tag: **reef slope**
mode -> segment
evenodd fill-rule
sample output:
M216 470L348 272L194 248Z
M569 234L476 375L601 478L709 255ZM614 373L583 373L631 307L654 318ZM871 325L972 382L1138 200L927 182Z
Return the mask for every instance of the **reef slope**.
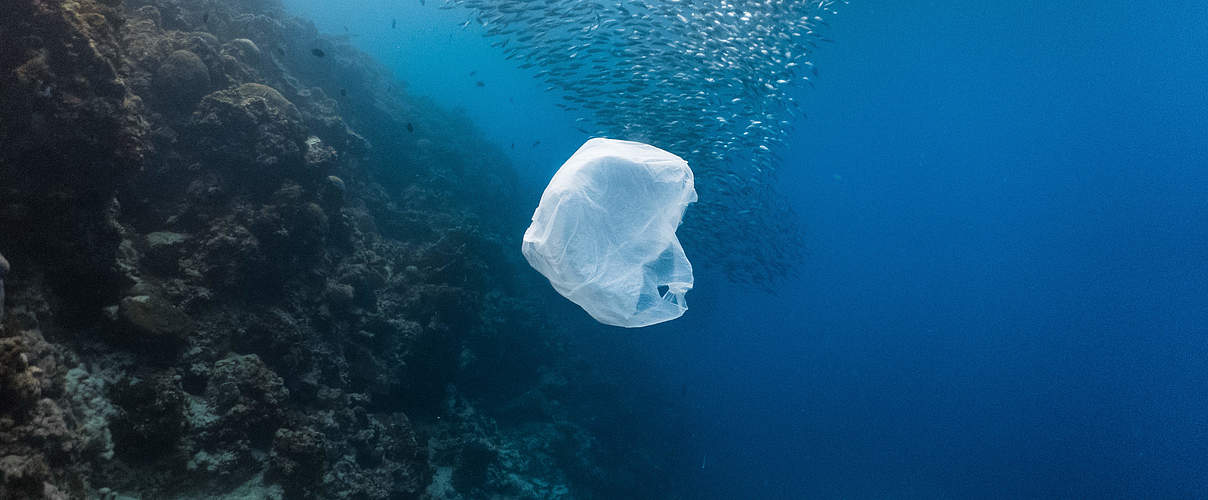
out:
M503 154L483 139L463 117L406 94L403 84L343 41L319 34L309 22L286 15L276 1L14 1L0 19L0 251L12 267L0 272L0 498L546 498L665 497L664 460L639 444L650 436L625 418L623 397L566 351L559 329L539 312L549 294L517 260L518 239L527 215L515 202L516 180Z

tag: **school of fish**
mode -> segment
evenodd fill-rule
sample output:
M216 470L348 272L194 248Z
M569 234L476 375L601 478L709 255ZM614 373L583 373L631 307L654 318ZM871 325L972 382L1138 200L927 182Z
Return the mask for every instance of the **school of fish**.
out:
M681 230L687 248L724 270L731 280L769 287L790 275L803 250L799 220L775 189L779 154L796 120L804 115L792 93L818 75L811 56L824 35L825 20L844 0L450 0L442 8L468 7L473 15L463 26L478 23L506 55L549 85L546 90L561 95L560 106L577 114L581 132L588 135L646 142L682 156L694 168L700 199L688 212Z

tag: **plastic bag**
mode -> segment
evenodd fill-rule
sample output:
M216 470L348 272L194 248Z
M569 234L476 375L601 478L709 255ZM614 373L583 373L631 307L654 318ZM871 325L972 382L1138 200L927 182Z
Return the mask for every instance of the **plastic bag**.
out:
M697 201L693 174L686 162L676 155L643 143L598 138L587 141L555 174L544 193L523 239L522 252L532 267L548 278L555 290L578 305L599 322L620 327L642 327L678 318L687 310L684 294L693 287L693 270L675 234L687 205Z

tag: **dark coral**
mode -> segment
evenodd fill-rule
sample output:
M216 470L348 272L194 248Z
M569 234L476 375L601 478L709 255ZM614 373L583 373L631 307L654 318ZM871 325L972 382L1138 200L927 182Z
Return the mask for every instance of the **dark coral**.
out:
M211 84L208 68L199 56L188 50L175 50L160 65L155 74L154 81L156 95L162 96L165 105L177 109L190 109L196 104L198 100L210 90Z
M522 276L516 241L528 214L515 204L516 181L502 153L482 139L465 118L406 94L384 69L343 42L323 36L308 22L287 16L275 0L191 2L160 0L45 2L18 0L0 18L0 103L0 250L17 264L10 273L0 256L0 337L0 498L219 496L236 490L251 496L301 498L597 497L659 491L647 461L607 456L588 422L617 410L610 393L573 400L565 380L591 377L571 368L554 327L535 313L546 289ZM627 481L609 484L599 462L624 462ZM327 56L317 61L308 50L321 39Z
M270 480L279 482L285 486L285 492L292 497L304 497L308 491L312 491L318 486L325 472L327 442L323 434L309 427L296 430L281 428L276 431L273 441L271 454L268 460L268 475Z
M4 253L15 259L29 253L58 264L48 268L51 280L62 285L68 304L80 306L67 314L97 315L101 299L129 284L113 264L119 249L120 233L113 217L120 211L113 194L123 178L141 167L147 150L147 127L140 98L128 89L119 71L121 50L117 39L123 16L113 7L86 1L76 3L18 1L6 4L0 22L5 42L0 50L0 65L4 80L0 87L0 102L5 103L0 132L4 147L0 149L0 223L7 230Z
M168 374L157 374L147 378L135 377L126 378L110 388L109 398L119 411L109 423L118 456L132 463L153 463L174 452L176 445L188 427L185 417L185 394Z
M169 350L185 343L193 330L192 320L180 309L159 295L138 295L123 297L118 305L118 314L128 338L123 339L140 348L149 348L153 350Z
M221 174L238 179L239 183L230 185L238 192L247 189L259 196L266 195L279 187L286 178L304 179L305 131L301 115L295 105L271 87L256 83L246 83L232 89L218 91L204 97L189 122L190 133L198 139L195 143L199 157L221 168Z
M210 372L209 382L205 394L208 408L214 413L216 420L208 426L210 435L208 440L221 443L245 441L260 449L266 449L275 431L282 423L289 392L284 386L283 380L263 363L255 354L243 355L233 355L217 361Z
M38 368L30 366L22 339L14 337L0 339L0 406L9 410L10 414L19 417L23 415L37 402L41 395L41 387L35 375Z

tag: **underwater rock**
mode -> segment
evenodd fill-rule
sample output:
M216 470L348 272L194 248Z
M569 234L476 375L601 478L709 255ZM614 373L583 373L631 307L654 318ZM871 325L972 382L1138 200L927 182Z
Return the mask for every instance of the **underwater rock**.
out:
M331 167L335 162L337 158L335 150L328 146L319 138L315 136L310 136L305 142L307 149L305 155L305 159L307 166L318 169L323 169Z
M144 5L135 9L131 16L130 22L135 22L139 20L145 20L150 21L156 28L162 24L162 16L159 9L152 5Z
M266 473L268 480L281 483L290 498L302 498L307 491L313 491L325 472L325 455L328 444L323 434L309 427L304 427L297 430L282 428L277 430L274 436Z
M5 2L0 20L0 33L4 33L0 61L0 143L0 196L3 200L0 242L21 242L24 255L35 255L37 261L56 260L58 264L47 269L49 281L75 283L78 294L115 301L120 286L114 263L116 233L104 216L114 187L128 175L138 170L149 147L145 139L147 123L134 96L120 73L122 51L117 37L121 13L91 0L67 2Z
M276 372L290 378L291 386L289 387L291 396L313 397L316 389L317 381L302 382L299 378L314 375L307 372L314 366L312 358L315 354L308 342L310 332L302 321L285 311L278 308L271 308L251 315L240 322L247 326L232 340L233 351L240 353L258 355L262 361Z
M127 377L109 388L109 397L116 409L116 413L110 421L110 430L112 434L116 456L126 461L137 464L153 462L173 453L179 440L186 435L186 430L190 427L184 412L187 397L174 380L171 372L139 377Z
M355 290L351 285L342 283L329 283L325 295L329 303L336 306L345 307L352 304L355 297Z
M180 309L155 295L137 295L123 298L119 304L118 311L119 316L139 337L139 341L168 346L178 345L185 342L194 329L191 319Z
M64 467L79 445L72 440L71 432L64 414L54 401L43 397L17 422L8 417L0 418L0 498L27 499L68 499L52 482L62 479L65 473Z
M82 445L79 449L87 454L92 454L104 460L111 460L114 455L114 446L109 424L110 420L118 411L105 396L106 382L103 377L93 375L80 366L70 370L65 374L63 391L68 397L66 408L75 421L79 423L76 432Z
M340 177L334 176L327 176L325 187L322 191L324 200L327 206L338 206L343 203L347 187L345 183Z
M255 460L250 460L240 455L248 455L239 453L243 447L236 446L234 450L230 449L224 449L212 452L206 449L196 450L184 467L191 472L201 474L205 476L231 477L247 471L246 467L255 465Z
M234 94L241 105L247 106L253 103L255 99L263 100L271 113L283 115L290 121L299 122L303 119L296 106L275 89L269 86L256 83L245 83L234 89Z
M250 186L261 190L274 189L285 177L302 175L300 168L304 163L306 130L297 107L272 87L255 83L247 83L232 89L215 92L203 97L190 121L191 127L197 135L196 145L200 154L215 161L217 165L246 174L245 178Z
M256 67L260 64L261 54L259 47L251 40L244 38L237 38L226 43L223 47L224 52L233 55L241 62L250 66Z
M22 339L14 337L0 339L0 402L4 402L7 411L17 411L30 408L41 396L42 390L37 378L39 368L30 366Z
M44 484L50 477L49 467L40 456L31 456L9 455L0 458L0 493L6 498L43 498Z
M265 287L274 287L289 279L290 275L306 268L322 255L329 226L328 216L319 205L311 201L311 193L289 180L285 180L280 189L272 195L275 204L257 211L251 216L249 229L259 242L268 264L259 279L266 280L261 285Z
M10 270L10 264L1 253L0 255L0 322L2 322L5 316L5 298L4 279ZM2 329L1 325L0 329Z
M178 109L190 109L210 88L211 82L208 68L198 55L188 50L177 50L170 54L159 67L155 76L154 83L156 92L161 95L169 106Z
M248 284L262 274L259 270L263 269L266 263L264 254L261 250L259 240L244 226L229 220L213 221L207 232L201 239L200 247L190 266L196 273L204 277L207 284L225 291L237 291L246 289Z
M346 498L417 498L429 479L427 461L427 449L419 440L407 417L401 413L368 414L361 410L348 412L344 418L354 418L355 423L345 430L346 441L337 444L347 455L341 459L332 461L323 480L325 489L335 495Z
M457 464L452 477L453 486L459 491L469 491L484 486L487 481L489 468L498 461L497 453L485 443L478 441L473 441L462 447L457 457Z
M211 429L214 438L220 441L231 442L245 440L262 447L267 447L284 416L284 406L288 399L289 392L280 376L274 372L255 354L243 355L231 355L214 363L205 396L208 406L217 418Z
M160 251L164 249L175 248L189 239L188 235L184 234L165 231L148 233L145 238L148 249L154 251Z
M151 268L164 272L174 272L178 266L178 260L181 256L184 244L190 238L186 234L164 231L148 233L144 238L146 250L142 255L142 260Z
M221 62L221 66L228 85L235 85L245 82L253 82L262 81L262 60L260 48L253 42L246 38L238 38L221 44L217 58Z

